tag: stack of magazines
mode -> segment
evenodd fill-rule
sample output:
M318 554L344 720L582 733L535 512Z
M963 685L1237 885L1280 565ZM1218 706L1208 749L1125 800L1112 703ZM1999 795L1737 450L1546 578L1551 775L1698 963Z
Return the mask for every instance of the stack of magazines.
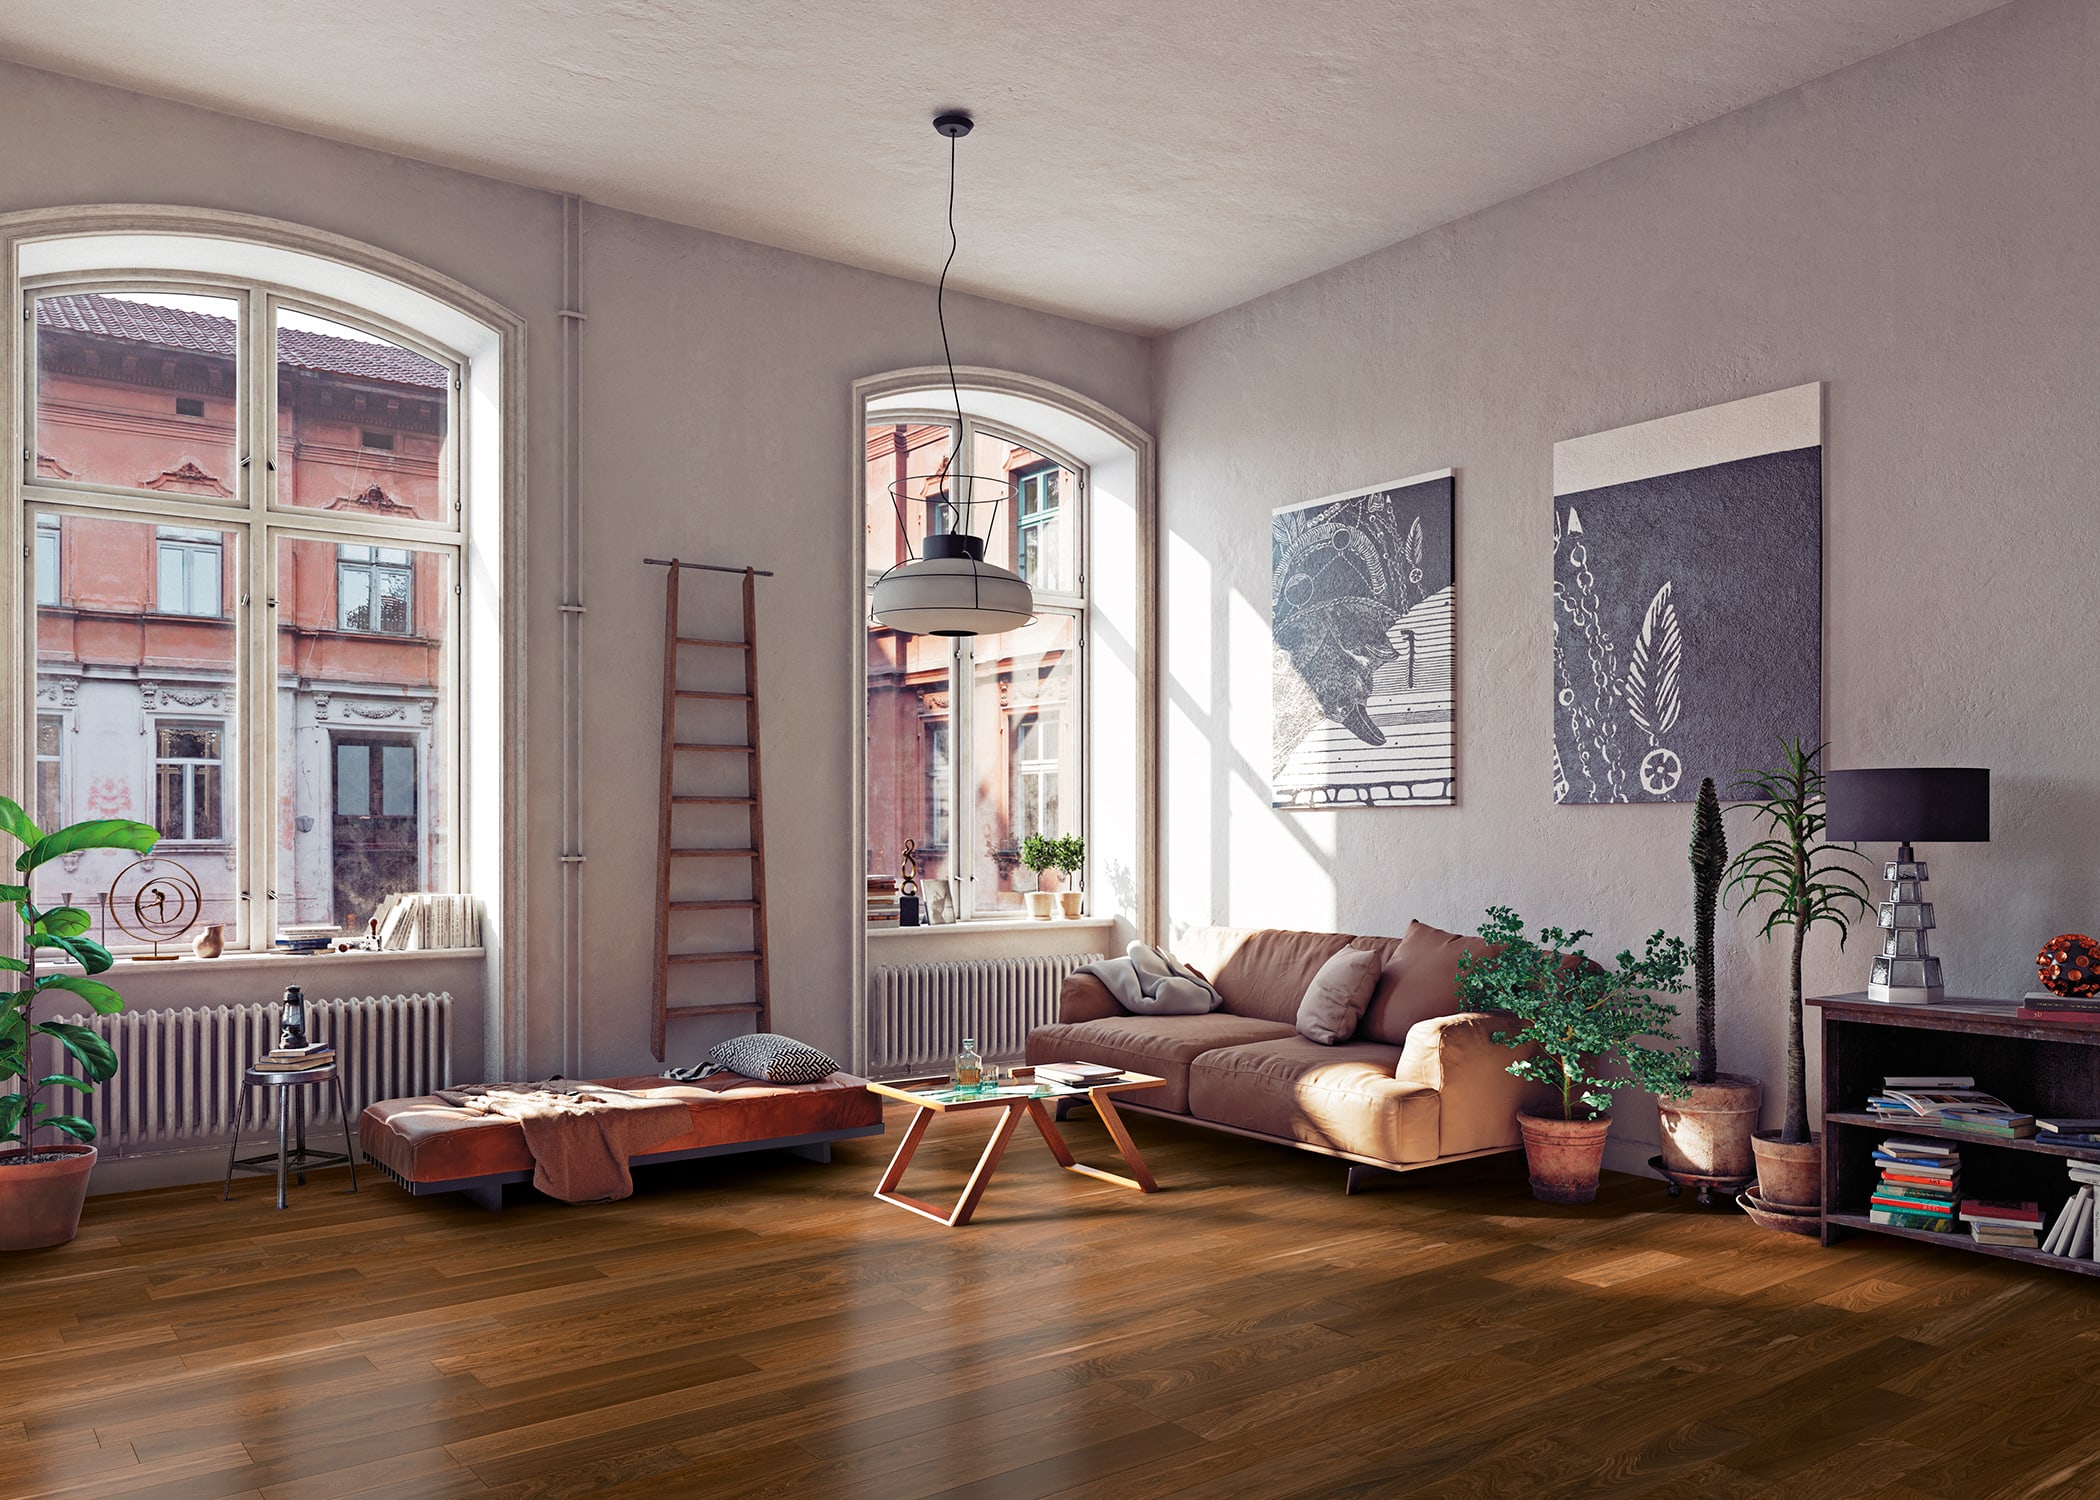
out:
M1087 1087L1119 1079L1124 1076L1121 1070L1098 1064L1087 1063L1042 1064L1033 1071L1036 1079L1066 1087Z
M2012 1139L2032 1137L2036 1132L2036 1118L1975 1087L1973 1077L1943 1077L1890 1077L1885 1080L1883 1091L1867 1100L1869 1110L1893 1122L1926 1123L1987 1138Z

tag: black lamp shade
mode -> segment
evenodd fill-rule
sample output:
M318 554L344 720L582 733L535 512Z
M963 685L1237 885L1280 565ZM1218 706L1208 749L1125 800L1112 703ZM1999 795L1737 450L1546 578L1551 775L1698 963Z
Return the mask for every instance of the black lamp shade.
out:
M1825 777L1826 838L1844 842L1923 843L1988 842L1990 835L1988 768L1917 767L1911 768L1832 770Z

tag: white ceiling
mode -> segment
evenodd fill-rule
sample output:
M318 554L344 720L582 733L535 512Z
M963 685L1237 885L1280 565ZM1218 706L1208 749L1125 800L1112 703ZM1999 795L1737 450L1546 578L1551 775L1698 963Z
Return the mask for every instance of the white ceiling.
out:
M0 53L29 64L476 171L835 260L931 281L948 246L942 220L947 147L928 124L938 107L972 109L980 128L961 144L960 251L951 285L1143 333L1181 325L1995 7L2004 0L959 0L364 0L348 5L260 0L0 0Z

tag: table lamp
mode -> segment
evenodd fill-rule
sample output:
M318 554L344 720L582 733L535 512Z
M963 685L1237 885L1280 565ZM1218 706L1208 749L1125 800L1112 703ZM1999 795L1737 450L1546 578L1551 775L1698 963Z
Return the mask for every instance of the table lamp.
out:
M1940 960L1930 952L1927 934L1934 925L1933 905L1922 897L1928 867L1914 856L1913 843L1989 841L1989 770L1981 768L1915 767L1829 771L1825 780L1825 838L1840 842L1893 842L1900 845L1895 859L1883 866L1890 897L1879 906L1879 925L1885 932L1883 952L1875 958L1867 998L1888 1003L1936 1003L1945 998Z

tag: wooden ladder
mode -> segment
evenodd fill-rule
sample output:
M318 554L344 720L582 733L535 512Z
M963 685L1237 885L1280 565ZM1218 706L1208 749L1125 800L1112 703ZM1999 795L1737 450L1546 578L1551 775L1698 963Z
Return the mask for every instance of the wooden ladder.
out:
M651 1046L657 1061L666 1061L668 1024L671 1020L739 1014L755 1016L754 1031L770 1031L769 966L755 614L755 580L770 571L649 558L645 562L667 568L665 618L656 931ZM689 569L742 576L742 640L684 636L680 634L680 592L682 572ZM672 1004L669 980L675 966L753 964L753 997L751 1001L707 1004ZM744 910L751 914L751 947L743 949L685 952L672 951L672 921L677 912ZM680 847L674 843L674 813L679 807L704 805L748 808L749 844L735 847ZM679 860L731 859L749 862L749 896L728 899L672 900L672 871ZM674 789L679 756L744 756L749 775L743 795L678 795ZM685 701L742 702L746 734L742 743L678 739L677 709ZM686 649L742 652L745 684L741 692L691 690L679 687L680 652Z

